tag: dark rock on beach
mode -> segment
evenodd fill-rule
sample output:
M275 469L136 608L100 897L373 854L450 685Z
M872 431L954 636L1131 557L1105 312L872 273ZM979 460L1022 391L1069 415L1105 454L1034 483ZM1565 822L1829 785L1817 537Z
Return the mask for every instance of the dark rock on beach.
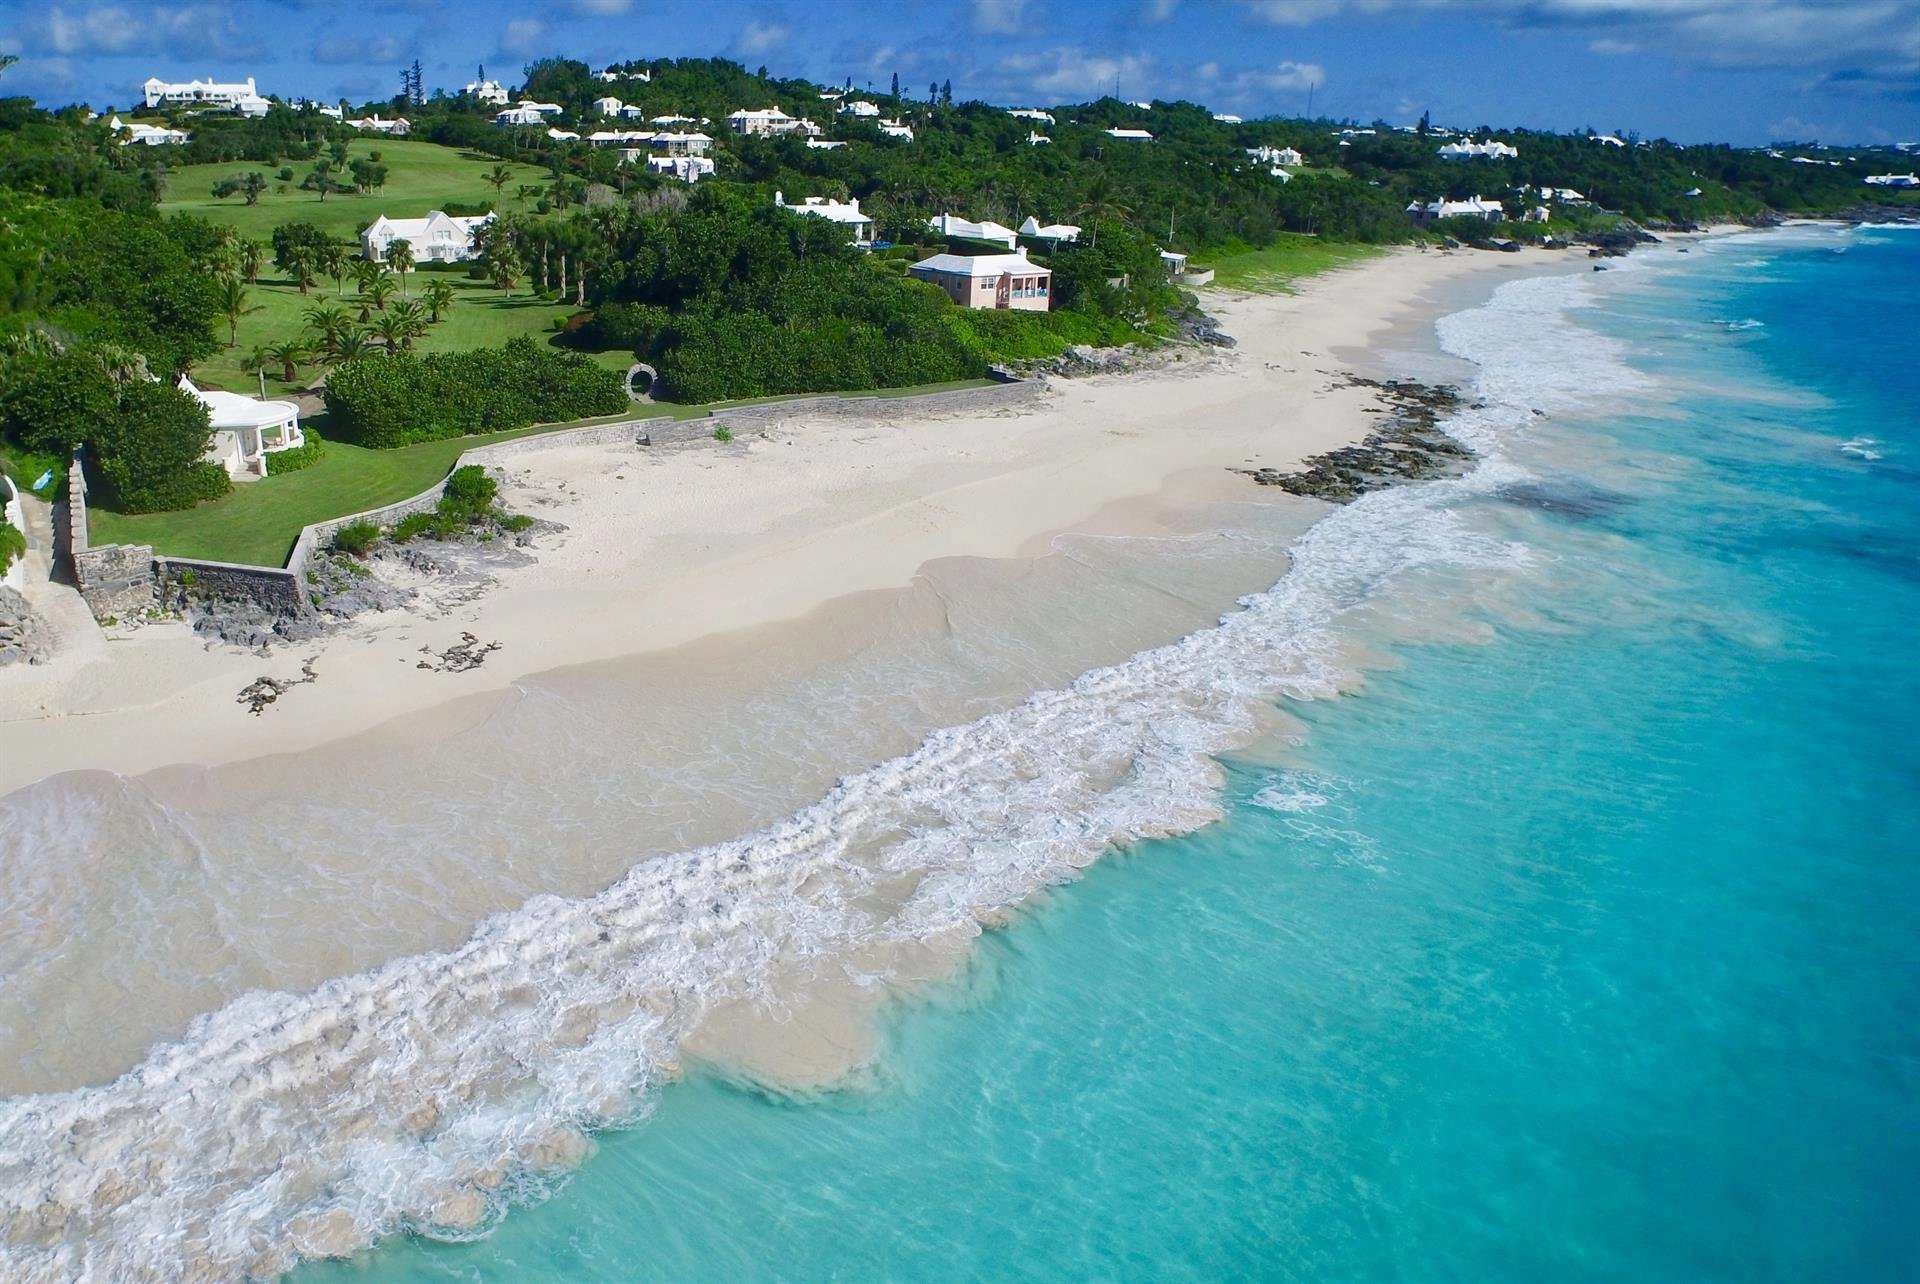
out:
M1307 459L1299 470L1236 469L1262 485L1277 486L1291 493L1343 504L1388 486L1464 473L1471 464L1472 452L1438 427L1439 421L1462 404L1457 389L1401 380L1380 381L1351 376L1344 385L1373 388L1389 418L1361 443Z

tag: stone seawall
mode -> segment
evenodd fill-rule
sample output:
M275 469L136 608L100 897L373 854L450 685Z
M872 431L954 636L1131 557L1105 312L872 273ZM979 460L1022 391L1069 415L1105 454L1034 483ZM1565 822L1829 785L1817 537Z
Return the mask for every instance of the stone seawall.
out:
M279 615L305 615L312 609L305 575L311 558L326 549L338 529L363 520L387 527L412 514L434 510L442 494L443 480L412 498L304 527L282 568L270 568L155 555L149 546L114 545L88 548L83 474L77 456L69 477L72 562L84 597L97 618L126 616L153 604L159 588L228 600L248 599ZM657 415L544 433L477 445L463 452L452 467L498 465L517 456L554 447L622 443L669 445L710 440L719 426L759 431L783 421L833 417L896 420L931 414L983 413L1027 406L1040 396L1045 384L1038 380L1008 380L978 387L896 397L866 395L805 397L712 410L703 418L678 419Z

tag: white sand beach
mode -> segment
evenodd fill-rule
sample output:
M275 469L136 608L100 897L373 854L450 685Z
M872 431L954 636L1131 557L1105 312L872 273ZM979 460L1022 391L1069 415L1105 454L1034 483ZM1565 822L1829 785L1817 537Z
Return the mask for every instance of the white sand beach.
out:
M1542 270L1564 255L1397 252L1313 279L1295 296L1209 296L1207 302L1240 346L1227 354L1196 353L1163 372L1060 381L1031 410L889 422L794 419L731 443L657 448L557 445L516 459L502 497L507 507L565 524L567 531L539 542L535 566L506 571L486 595L427 614L394 612L361 619L315 642L279 645L267 659L193 636L183 624L148 625L66 649L54 664L0 674L0 793L61 771L95 769L131 775L174 764L216 764L308 748L547 669L673 647L698 638L798 617L842 595L906 584L932 558L1030 554L1067 529L1126 529L1150 518L1126 503L1177 491L1195 498L1252 486L1229 468L1283 465L1357 439L1370 427L1365 390L1336 387L1339 358L1392 326L1418 323L1439 290L1462 279ZM464 630L500 646L478 670L448 674L417 668L421 647L449 647ZM297 678L308 661L318 676L255 717L235 697L257 677Z

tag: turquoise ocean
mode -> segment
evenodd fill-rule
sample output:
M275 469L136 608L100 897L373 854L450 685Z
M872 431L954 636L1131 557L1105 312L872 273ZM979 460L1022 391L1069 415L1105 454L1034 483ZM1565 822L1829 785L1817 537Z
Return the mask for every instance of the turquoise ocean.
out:
M1344 661L1362 678L1342 696L1286 700L1290 730L1226 757L1222 817L1190 833L1129 844L987 937L959 980L889 1009L881 1057L851 1085L822 1095L786 1096L698 1071L660 1090L645 1121L608 1135L568 1182L468 1243L396 1238L353 1261L304 1268L301 1280L1261 1279L1266 1280L1908 1280L1920 1251L1920 808L1920 232L1809 227L1654 253L1605 272L1518 281L1438 326L1445 351L1471 362L1478 402L1453 425L1484 457L1475 476L1367 498L1309 533L1293 575L1320 575L1367 537L1426 540L1427 553L1374 567L1338 613Z

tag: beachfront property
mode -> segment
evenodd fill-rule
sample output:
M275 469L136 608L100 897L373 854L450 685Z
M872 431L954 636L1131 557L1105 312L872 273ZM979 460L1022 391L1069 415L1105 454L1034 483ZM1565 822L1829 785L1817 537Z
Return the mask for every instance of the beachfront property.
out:
M1114 127L1101 131L1108 136L1120 140L1143 141L1152 141L1154 136L1148 130L1140 129Z
M910 275L940 287L960 306L977 309L1047 311L1050 306L1050 270L1030 262L1023 253L980 255L937 254L911 265Z
M370 132L399 137L407 137L411 131L411 125L405 118L383 119L377 113L371 116L343 122L351 127L362 132Z
M488 105L503 106L508 103L510 95L507 89L497 82L490 80L478 79L463 87L461 94Z
M763 109L739 109L727 116L726 123L736 133L745 136L770 136L793 132L800 123L798 119L787 114L778 105Z
M1502 202L1486 200L1477 194L1469 199L1456 201L1443 198L1423 204L1417 202L1407 205L1406 210L1418 222L1457 217L1474 218L1490 222L1503 220L1506 216Z
M1049 112L1038 109L1007 109L1007 114L1015 118L1051 125L1055 124L1055 117Z
M1268 145L1245 149L1246 154L1256 162L1272 165L1298 167L1304 164L1303 154L1292 147L1276 148Z
M183 374L176 385L199 401L207 410L213 435L203 459L221 464L230 477L240 480L265 476L269 471L268 457L275 452L304 445L304 437L298 423L298 408L292 401L262 400L225 391L199 389Z
M977 222L946 213L927 220L929 228L937 234L950 238L1003 244L1009 251L1016 247L1018 233L1013 229L989 220Z
M266 102L256 91L254 78L248 77L244 82L215 82L210 79L185 82L167 82L156 78L149 78L142 86L144 106L150 109L165 106L210 106L239 110L243 102L253 101ZM257 113L264 115L264 107Z
M1864 184L1894 189L1909 189L1920 188L1920 177L1912 173L1902 175L1888 174L1866 176L1863 180Z
M1437 149L1437 155L1446 160L1458 160L1478 158L1497 159L1513 158L1519 155L1518 149L1495 140L1477 142L1470 140L1463 142L1446 143Z
M897 119L884 119L879 124L880 131L886 136L911 142L915 136L913 129Z
M121 146L138 144L152 146L187 143L190 132L136 122L130 123L122 122L116 114L109 119L108 126L111 132L126 134L119 140Z
M665 175L689 184L696 183L703 177L716 173L716 162L709 157L690 155L648 155L645 163L649 172Z
M384 262L392 242L404 240L408 243L416 263L465 261L475 255L477 231L494 219L494 214L463 217L451 216L440 210L432 210L423 218L393 219L381 215L361 233L362 257L374 262Z
M850 232L853 245L870 248L875 237L875 227L872 217L860 210L858 198L843 202L830 198L813 196L803 198L801 204L787 204L783 192L775 191L774 205L796 214L826 219L841 226Z
M1033 239L1050 241L1056 245L1073 243L1077 241L1082 230L1081 226L1061 224L1041 225L1035 216L1029 216L1021 225L1018 231L1018 235Z

